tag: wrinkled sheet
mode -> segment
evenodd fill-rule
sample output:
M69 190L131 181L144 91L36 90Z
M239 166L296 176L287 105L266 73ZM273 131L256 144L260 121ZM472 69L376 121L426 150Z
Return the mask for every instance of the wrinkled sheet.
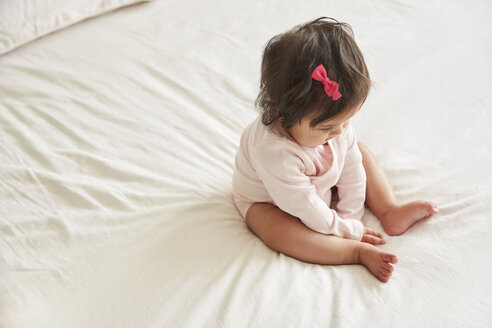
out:
M492 323L492 241L492 131L491 3L486 1L339 1L161 1L129 7L80 23L47 36L0 57L0 327L12 328L25 327L490 327ZM383 285L361 265L323 266L300 262L269 249L243 224L232 202L231 179L241 130L256 117L254 102L258 88L261 53L269 38L295 25L323 15L351 23L375 84L367 101L353 120L359 138L373 150L402 202L418 199L433 200L440 208L440 214L414 226L401 236L389 237L381 248L394 252L400 258L391 281ZM381 224L368 209L363 224L382 232Z

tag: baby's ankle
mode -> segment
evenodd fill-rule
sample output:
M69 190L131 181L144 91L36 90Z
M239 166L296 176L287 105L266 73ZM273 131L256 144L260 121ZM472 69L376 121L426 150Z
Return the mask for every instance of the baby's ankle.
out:
M353 253L353 263L356 264L361 264L361 253L363 252L363 248L365 247L363 242L359 242L354 248Z
M394 202L386 205L384 211L379 215L379 219L383 222L390 218L401 206L401 205L395 202Z

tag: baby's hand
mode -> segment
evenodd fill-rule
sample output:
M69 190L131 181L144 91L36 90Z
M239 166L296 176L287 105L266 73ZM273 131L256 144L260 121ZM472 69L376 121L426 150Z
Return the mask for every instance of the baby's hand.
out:
M378 245L385 244L385 242L382 234L374 231L366 227L364 227L364 234L361 241L375 245Z

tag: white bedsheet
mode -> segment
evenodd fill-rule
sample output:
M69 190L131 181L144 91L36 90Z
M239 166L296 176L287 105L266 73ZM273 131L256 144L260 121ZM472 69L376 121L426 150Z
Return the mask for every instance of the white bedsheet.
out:
M221 1L161 0L134 6L91 19L32 42L0 58L0 328L31 327L492 327L492 172L492 83L491 2L485 1L307 1ZM400 200L429 199L440 207L440 214L413 227L400 237L387 237L385 248L400 257L392 279L383 285L362 266L323 266L304 263L270 250L244 225L232 203L231 178L241 130L257 115L253 105L258 88L261 53L269 38L295 25L320 16L330 16L351 23L375 84L363 109L353 119L360 139L373 150L389 177ZM367 210L363 223L382 232L380 222Z

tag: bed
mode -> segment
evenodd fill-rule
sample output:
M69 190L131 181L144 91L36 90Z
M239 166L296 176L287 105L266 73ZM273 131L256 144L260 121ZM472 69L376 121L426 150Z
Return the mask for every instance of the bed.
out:
M0 328L36 327L492 327L492 93L492 41L491 2L378 0L374 1L194 1L190 0L122 1L71 1L51 0L33 5L31 1L5 1L0 6L0 187ZM232 202L232 173L241 130L259 114L253 106L258 90L261 53L269 37L322 15L350 23L375 83L368 100L352 120L360 139L373 150L402 202L425 198L439 205L439 214L414 226L401 236L385 236L387 243L380 247L393 252L400 258L390 282L382 284L360 265L326 266L304 263L271 250L247 228ZM376 217L367 209L362 222L369 227L384 233Z

